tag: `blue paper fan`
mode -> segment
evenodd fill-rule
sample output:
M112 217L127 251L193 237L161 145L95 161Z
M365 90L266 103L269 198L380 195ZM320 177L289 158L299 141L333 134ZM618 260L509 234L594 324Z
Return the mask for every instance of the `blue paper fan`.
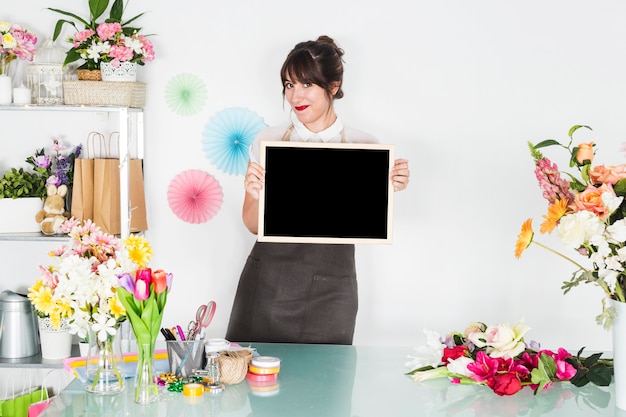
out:
M189 74L179 74L171 79L165 89L165 96L166 102L172 111L182 116L189 116L198 112L205 104L207 97L207 90L203 81L195 75Z
M225 109L216 113L205 125L202 139L203 149L207 157L217 168L226 173L236 175L244 175L247 168L249 148L258 132L268 126L259 115L252 111L244 108L235 107Z

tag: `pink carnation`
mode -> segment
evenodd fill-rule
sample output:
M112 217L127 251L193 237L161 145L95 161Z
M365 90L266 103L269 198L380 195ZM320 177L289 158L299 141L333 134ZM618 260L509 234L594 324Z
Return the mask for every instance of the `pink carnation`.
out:
M113 23L103 23L98 26L96 30L98 35L102 41L110 40L115 38L116 34L122 32L122 28L120 23L117 22Z

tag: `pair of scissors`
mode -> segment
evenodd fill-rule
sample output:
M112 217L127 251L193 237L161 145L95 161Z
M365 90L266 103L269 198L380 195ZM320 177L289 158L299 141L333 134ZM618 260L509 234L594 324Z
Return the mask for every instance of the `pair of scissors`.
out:
M202 338L204 335L204 330L211 322L215 313L216 305L215 301L210 301L206 304L203 304L197 309L195 321L190 321L188 328L188 333L187 340L193 340L197 338Z

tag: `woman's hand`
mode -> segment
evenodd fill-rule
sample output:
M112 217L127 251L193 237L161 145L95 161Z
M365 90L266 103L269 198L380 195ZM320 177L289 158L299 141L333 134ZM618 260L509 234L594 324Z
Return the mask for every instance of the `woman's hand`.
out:
M409 180L409 174L408 160L404 159L396 159L391 172L391 178L394 189L394 191L399 191L403 190L408 186Z
M258 200L260 191L263 188L265 171L262 166L255 162L249 162L246 174L244 178L244 185L245 191L249 194L256 200Z

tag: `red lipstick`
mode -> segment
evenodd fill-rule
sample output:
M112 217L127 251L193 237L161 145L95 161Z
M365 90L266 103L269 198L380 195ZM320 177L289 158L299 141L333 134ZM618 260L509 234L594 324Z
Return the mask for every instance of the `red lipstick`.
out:
M294 108L298 111L301 111L306 109L307 107L308 109L308 105L303 105L305 106L297 106Z

